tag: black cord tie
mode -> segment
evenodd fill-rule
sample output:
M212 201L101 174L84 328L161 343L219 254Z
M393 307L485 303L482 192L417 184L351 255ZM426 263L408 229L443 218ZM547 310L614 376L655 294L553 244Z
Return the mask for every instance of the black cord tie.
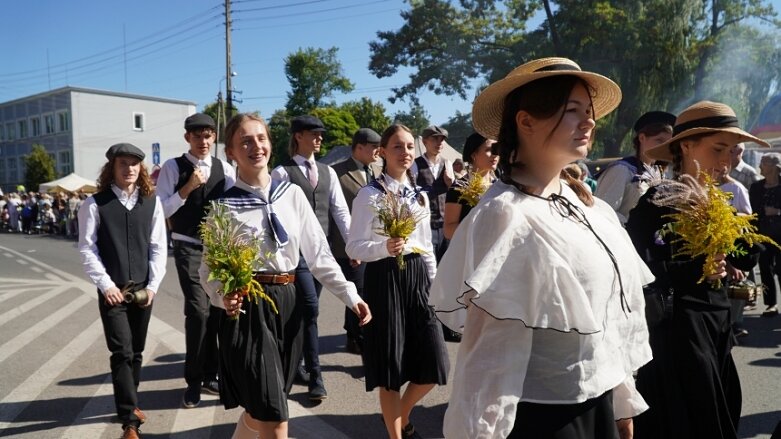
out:
M591 225L582 209L560 194L551 194L547 198L527 192L524 187L513 181L513 184L518 190L527 195L548 201L553 207L562 217L573 219L574 221L583 225L590 231L603 247L608 255L611 261L618 280L620 291L620 302L622 310L625 315L632 312L625 294L623 283L617 260L615 256L604 241L596 232Z

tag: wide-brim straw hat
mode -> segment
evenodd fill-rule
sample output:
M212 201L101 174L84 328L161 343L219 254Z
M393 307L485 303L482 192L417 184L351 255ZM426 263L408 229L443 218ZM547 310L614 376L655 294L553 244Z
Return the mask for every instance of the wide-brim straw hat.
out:
M594 109L594 119L596 120L608 114L618 106L621 101L622 94L619 86L607 77L591 72L582 71L578 64L566 58L552 57L533 60L515 68L504 78L490 85L478 95L473 104L472 115L474 129L487 138L497 140L502 120L506 96L511 92L519 87L536 80L553 76L569 75L581 78L593 88L592 102Z
M732 108L725 104L711 101L700 101L683 110L676 119L673 129L673 137L667 141L647 150L644 154L651 159L669 162L673 162L673 155L670 149L671 144L692 136L703 134L713 134L721 132L731 133L735 135L735 144L744 141L751 141L765 147L770 147L769 143L752 135L741 129L735 113Z

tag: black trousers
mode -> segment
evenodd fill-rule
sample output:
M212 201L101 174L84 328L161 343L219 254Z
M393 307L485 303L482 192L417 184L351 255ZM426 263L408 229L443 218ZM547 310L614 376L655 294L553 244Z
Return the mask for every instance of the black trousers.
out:
M765 306L777 305L777 289L775 279L777 275L781 280L781 251L771 245L767 245L760 255L759 264L761 279L765 287L763 294L763 298Z
M438 264L447 248L447 243L444 237L443 226L435 227L431 228L432 239L432 243L434 254Z
M138 405L137 391L139 383L143 352L149 323L153 307L142 308L134 304L128 304L122 303L112 307L106 304L103 294L98 291L98 304L107 346L111 354L110 361L115 404L118 416L123 425L139 422L133 411Z
M300 261L295 273L296 277L295 284L297 298L296 305L298 307L303 318L303 357L305 362L306 370L311 374L319 376L321 372L319 360L319 348L317 319L319 315L319 299L322 288L322 286L314 277L310 271L306 262L303 257L300 257Z
M363 286L364 274L366 263L362 263L355 267L350 264L350 259L346 258L335 258L340 267L343 274L347 280L355 284L359 296L363 297ZM360 342L363 337L362 328L360 327L358 317L351 309L345 308L344 328L348 338L356 340Z
M188 386L200 386L203 381L216 379L218 366L218 356L217 335L221 310L210 305L210 301L208 295L201 285L198 271L202 257L202 246L174 240L174 255L179 281L184 297L185 330L186 348L184 376Z

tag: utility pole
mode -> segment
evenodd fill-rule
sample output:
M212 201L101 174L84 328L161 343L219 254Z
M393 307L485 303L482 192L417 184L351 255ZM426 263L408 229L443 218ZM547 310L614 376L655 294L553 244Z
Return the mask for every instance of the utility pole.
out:
M233 113L232 81L231 56L231 29L230 6L230 0L225 0L225 15L226 37L226 108L225 117L227 121L232 117Z

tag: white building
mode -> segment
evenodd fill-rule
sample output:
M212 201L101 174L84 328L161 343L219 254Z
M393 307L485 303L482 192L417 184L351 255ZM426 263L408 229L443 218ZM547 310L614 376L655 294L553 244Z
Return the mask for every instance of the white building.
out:
M129 142L144 150L147 156L145 162L150 172L157 157L161 163L167 159L182 154L188 147L183 138L184 132L183 124L186 117L196 112L196 106L194 102L74 87L64 87L58 89L18 99L0 104L0 187L7 192L19 184L23 184L25 174L24 157L31 152L33 144L41 144L54 157L58 177L74 172L89 179L96 179L105 161L105 151L114 143ZM152 152L154 143L159 144L160 152L158 157Z

